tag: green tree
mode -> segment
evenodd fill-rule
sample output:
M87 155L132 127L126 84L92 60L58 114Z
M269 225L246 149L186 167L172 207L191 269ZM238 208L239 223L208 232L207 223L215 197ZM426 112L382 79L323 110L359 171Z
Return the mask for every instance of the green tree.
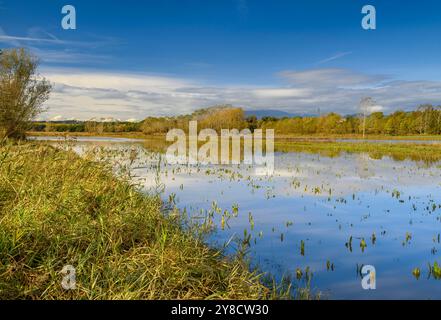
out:
M384 126L384 116L383 112L373 112L366 120L366 132L370 134L379 134L383 132Z
M38 76L37 72L38 60L25 49L7 49L0 52L0 138L23 138L32 120L43 111L43 104L49 97L51 86L47 80Z
M250 116L248 116L245 120L247 124L247 126L253 133L255 129L258 128L258 121L256 116L252 115Z
M201 129L206 128L210 128L216 130L219 134L222 129L238 129L240 130L247 127L247 124L244 117L244 113L242 109L233 107L226 105L228 106L217 106L206 109L204 113L194 116L194 120L198 120L198 128Z

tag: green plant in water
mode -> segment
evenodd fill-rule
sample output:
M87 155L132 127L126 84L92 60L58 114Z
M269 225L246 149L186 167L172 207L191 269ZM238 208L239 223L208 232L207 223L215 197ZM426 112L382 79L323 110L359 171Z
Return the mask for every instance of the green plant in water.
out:
M405 239L402 244L404 246L409 243L412 238L412 237L411 233L407 232L406 231Z
M232 209L233 216L236 217L238 216L239 208L238 204L233 204Z
M254 221L254 220L251 212L249 212L249 219L250 227L251 231L254 230L254 224L255 226Z
M303 274L302 270L299 268L297 268L296 271L296 279L299 280L302 278Z
M374 232L371 237L371 241L374 246L376 242L377 237L376 239L376 235Z
M364 251L367 246L367 244L364 238L362 238L360 242L360 247L362 251L363 253Z
M352 252L352 241L353 237L351 235L348 241L348 242L345 243L345 246L350 250L348 251Z
M420 276L421 273L419 268L417 267L413 269L412 273L414 277L418 280Z
M303 257L305 254L305 243L302 239L301 241L300 246L300 252Z
M437 262L434 262L433 266L431 266L429 265L430 270L430 274L432 275L434 279L439 280L441 279L441 268L438 264Z

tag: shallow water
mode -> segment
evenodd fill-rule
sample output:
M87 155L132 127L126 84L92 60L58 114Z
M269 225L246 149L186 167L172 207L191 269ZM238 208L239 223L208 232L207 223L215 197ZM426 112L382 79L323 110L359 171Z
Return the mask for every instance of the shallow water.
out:
M160 178L165 187L164 199L168 201L170 194L178 207L195 216L213 211L213 200L221 213L214 216L218 227L209 240L212 244L221 246L233 236L244 237L244 230L251 235L249 252L252 263L263 271L269 271L279 279L285 274L295 275L298 267L304 272L307 267L312 274L311 287L330 299L371 299L375 298L408 299L441 298L441 280L435 279L428 266L436 262L441 263L439 235L441 231L441 163L425 163L408 160L398 161L386 156L380 159L373 159L364 153L354 154L343 153L337 157L328 157L316 154L297 152L275 153L275 174L270 177L257 174L255 168L248 166L161 166ZM76 140L77 148L98 145L120 150L137 150L138 158L133 164L134 179L141 183L147 192L156 187L154 165L158 159L148 151L149 147L136 141L100 140L99 144L89 138ZM373 265L376 270L376 290L364 290L361 285L361 278L358 269L363 264ZM230 217L222 230L221 216L225 209L233 216L237 207L237 216ZM421 275L418 280L412 273L413 268L420 268ZM234 252L235 245L230 245L227 250ZM366 245L363 249L360 245L363 239Z

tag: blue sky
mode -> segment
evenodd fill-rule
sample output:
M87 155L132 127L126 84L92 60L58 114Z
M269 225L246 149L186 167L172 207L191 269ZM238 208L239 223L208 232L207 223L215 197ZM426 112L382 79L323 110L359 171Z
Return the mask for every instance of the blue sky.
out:
M229 103L249 109L277 109L295 113L315 113L319 107L322 112L356 113L359 99L364 96L372 96L378 103L373 109L389 112L399 109L411 109L421 103L441 104L441 40L441 2L425 0L419 2L400 0L367 1L351 0L267 1L235 0L213 1L65 1L51 0L29 1L12 1L0 0L0 48L25 46L41 58L41 73L54 83L54 91L47 104L48 109L43 118L84 118L113 116L122 119L141 119L148 115L169 115L186 113L198 108L220 103ZM377 13L377 29L368 31L361 28L361 8L367 4L375 5ZM62 30L61 25L61 7L67 4L75 5L77 18L77 30Z

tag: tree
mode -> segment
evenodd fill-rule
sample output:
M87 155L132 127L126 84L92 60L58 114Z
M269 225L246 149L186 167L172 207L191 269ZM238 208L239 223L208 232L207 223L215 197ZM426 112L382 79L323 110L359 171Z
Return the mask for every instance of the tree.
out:
M367 113L368 113L370 108L375 105L375 104L374 100L370 97L365 97L361 99L360 104L361 111L363 112L363 116L362 129L363 139L365 138L366 128L366 119Z
M379 134L383 133L384 121L384 116L383 112L373 112L366 120L366 132L370 134Z
M258 121L256 116L252 115L250 116L248 116L245 120L247 124L247 126L253 133L254 131L254 130L258 128Z
M37 74L38 60L25 49L7 49L0 52L0 138L23 138L30 123L39 114L44 111L43 104L49 97L51 86L49 82Z
M198 120L198 127L201 129L206 128L210 128L216 130L219 134L222 129L236 129L240 130L246 127L246 123L244 119L244 111L240 108L236 108L228 105L226 106L216 106L205 110L202 114L198 114L193 120Z

